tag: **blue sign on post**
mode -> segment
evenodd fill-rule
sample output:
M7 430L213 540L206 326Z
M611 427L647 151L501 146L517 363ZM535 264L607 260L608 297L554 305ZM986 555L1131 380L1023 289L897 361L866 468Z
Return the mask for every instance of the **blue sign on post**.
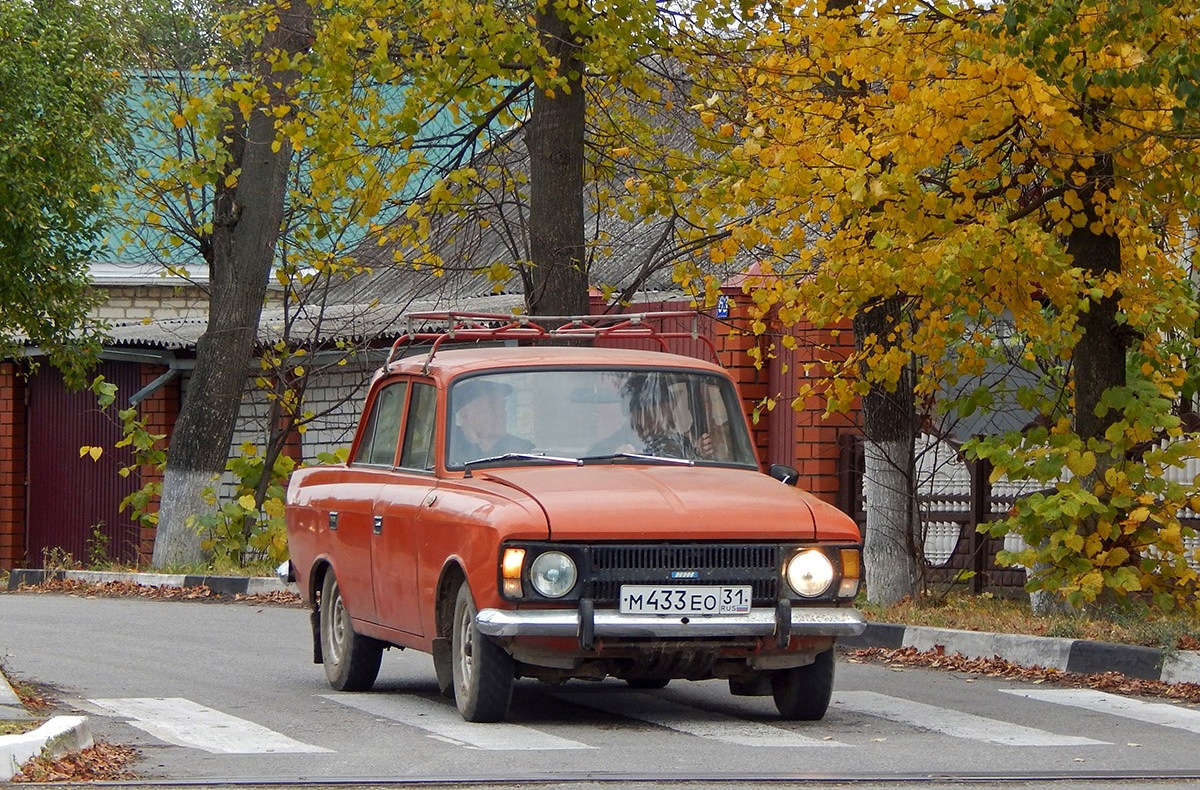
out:
M730 311L731 300L729 296L723 294L718 297L716 304L716 317L720 319L724 319L729 317Z

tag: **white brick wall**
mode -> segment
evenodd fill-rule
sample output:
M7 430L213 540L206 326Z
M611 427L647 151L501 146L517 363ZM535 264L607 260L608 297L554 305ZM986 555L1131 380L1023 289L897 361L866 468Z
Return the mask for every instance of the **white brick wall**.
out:
M116 323L154 319L193 317L203 317L207 315L208 299L207 292L195 286L182 286L148 285L144 286L116 286L105 288L106 298L93 312L94 316Z
M313 421L302 436L303 462L314 463L319 453L335 451L338 447L348 447L353 439L370 376L381 362L377 354L363 355L344 366L330 367L330 372L314 375L306 397L305 410L322 416ZM250 376L249 384L243 396L238 419L230 449L231 458L240 454L242 443L251 442L262 452L269 434L269 405L264 392L253 384L255 374ZM233 476L227 473L220 483L219 494L223 499L232 497L234 490ZM186 393L190 373L186 373L181 384ZM320 363L315 361L314 368L320 368Z
M98 288L105 294L105 300L93 310L93 316L115 323L125 323L150 319L193 318L206 318L208 310L208 291L195 285L172 285L165 283L159 284L116 286L106 286ZM282 298L279 290L269 290L267 296L266 305L278 305Z
M380 363L377 359L367 358L353 361L344 366L334 368L324 375L314 376L305 399L305 411L322 415L309 424L302 438L303 455L306 462L312 462L320 452L332 452L340 447L348 447L353 439L371 375Z

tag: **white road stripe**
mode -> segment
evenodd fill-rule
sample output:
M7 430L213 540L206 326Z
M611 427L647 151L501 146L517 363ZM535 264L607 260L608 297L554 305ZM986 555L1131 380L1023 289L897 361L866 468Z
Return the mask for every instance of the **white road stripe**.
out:
M441 739L470 748L482 750L529 751L578 749L595 748L580 742L556 736L533 728L507 723L478 724L464 721L455 707L447 702L436 702L409 695L393 695L376 693L350 694L338 694L320 695L325 699L374 715L424 730Z
M832 706L836 709L877 717L959 738L1016 746L1072 746L1109 745L1105 742L1078 736L1061 735L1004 721L990 719L959 711L925 704L868 691L834 693Z
M687 734L745 746L786 748L807 747L843 747L847 744L807 737L780 727L746 720L669 701L656 696L621 689L610 694L556 690L550 693L554 696L578 705L629 718L643 721Z
M1004 689L1004 693L1047 702L1080 708L1149 723L1189 731L1200 735L1200 711L1180 707L1164 703L1152 703L1103 692L1084 689Z
M130 719L130 724L165 742L218 754L286 753L328 753L332 750L300 742L249 721L219 712L183 698L119 698L115 699L93 699L88 701L104 714Z

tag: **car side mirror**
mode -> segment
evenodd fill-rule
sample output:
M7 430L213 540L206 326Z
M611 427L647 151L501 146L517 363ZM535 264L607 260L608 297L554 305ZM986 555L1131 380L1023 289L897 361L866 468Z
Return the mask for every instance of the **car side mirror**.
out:
M797 469L791 466L782 464L772 464L768 471L770 476L788 485L797 486L799 474Z

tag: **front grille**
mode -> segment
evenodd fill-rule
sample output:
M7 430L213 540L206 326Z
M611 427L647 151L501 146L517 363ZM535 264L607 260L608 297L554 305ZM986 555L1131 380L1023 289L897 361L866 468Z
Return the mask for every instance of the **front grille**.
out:
M586 582L584 594L600 605L616 605L621 584L647 584L667 586L700 585L750 584L755 605L772 605L778 599L780 566L783 547L772 544L633 544L593 545L587 549L588 564L580 570Z

